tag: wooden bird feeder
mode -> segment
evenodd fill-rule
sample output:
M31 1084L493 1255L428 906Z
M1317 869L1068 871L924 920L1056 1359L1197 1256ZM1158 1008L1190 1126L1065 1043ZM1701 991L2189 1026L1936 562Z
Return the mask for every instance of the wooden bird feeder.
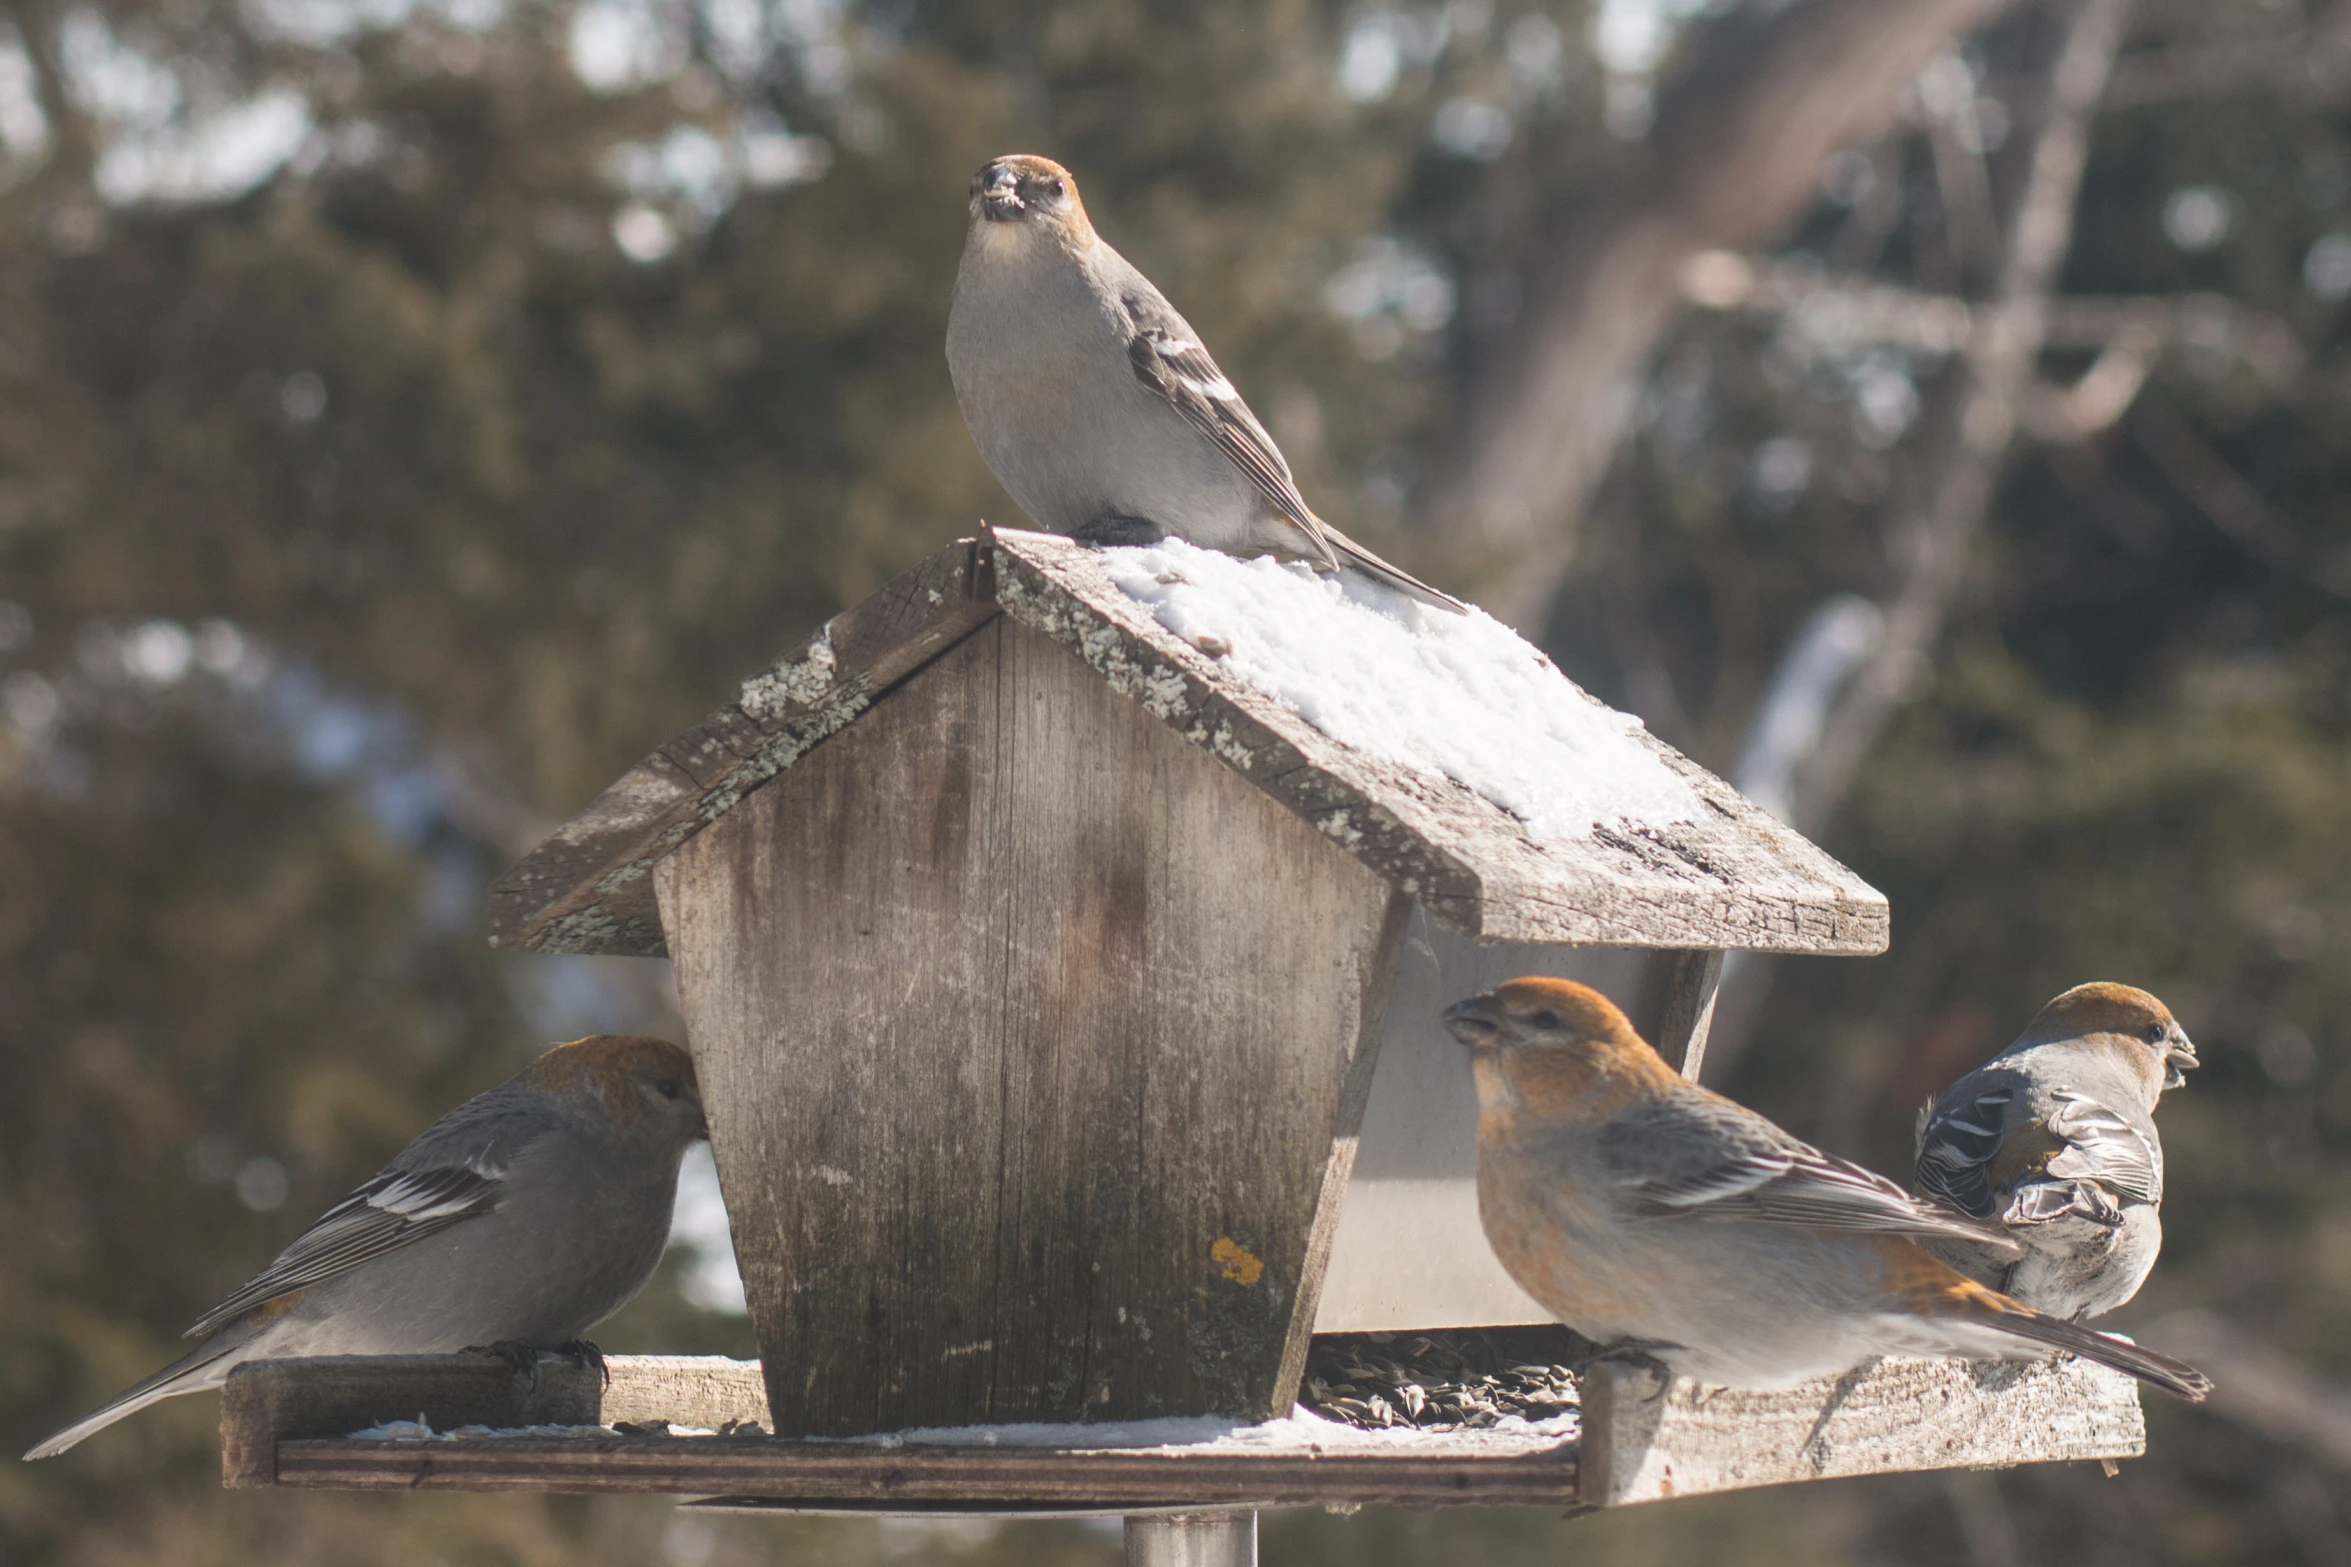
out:
M1819 850L1626 720L1583 812L1564 826L1445 756L1449 729L1495 720L1493 691L1460 690L1452 713L1322 714L1162 586L1190 579L1049 535L998 531L944 550L831 622L702 723L654 752L491 890L494 940L527 951L673 958L761 1362L627 1362L609 1390L547 1371L555 1415L493 1388L497 1369L446 1362L282 1362L240 1370L225 1404L233 1483L665 1490L755 1506L1122 1510L1342 1501L1616 1503L1826 1474L2136 1454L2142 1440L2133 1385L2096 1367L1906 1363L1789 1394L1651 1398L1603 1361L1585 1375L1580 1430L1199 1443L1130 1423L1211 1416L1248 1424L1291 1414L1315 1334L1457 1330L1545 1320L1493 1262L1474 1211L1474 1101L1465 1060L1437 1023L1444 1004L1519 973L1570 975L1636 1003L1644 948L1675 954L1653 1037L1694 1076L1725 949L1868 955L1887 945L1886 901ZM417 1439L347 1432L424 1412L433 1424L588 1425L589 1434ZM951 1428L1080 1422L1106 1434L974 1447ZM756 1420L761 1435L617 1436L601 1426L659 1418L700 1429ZM1252 583L1332 599L1331 586L1257 562ZM1526 676L1607 718L1528 651ZM1527 718L1528 757L1559 741Z

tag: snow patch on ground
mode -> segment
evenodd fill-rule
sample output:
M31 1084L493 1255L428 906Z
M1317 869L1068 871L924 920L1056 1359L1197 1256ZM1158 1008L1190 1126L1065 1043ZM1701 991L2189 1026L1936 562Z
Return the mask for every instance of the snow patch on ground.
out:
M1424 605L1352 573L1322 574L1299 562L1238 558L1174 541L1100 552L1111 580L1174 634L1216 657L1230 674L1291 709L1327 736L1372 757L1459 782L1519 819L1537 841L1574 837L1619 820L1658 826L1702 815L1694 790L1638 739L1643 723L1584 694L1533 646L1474 606L1462 616Z

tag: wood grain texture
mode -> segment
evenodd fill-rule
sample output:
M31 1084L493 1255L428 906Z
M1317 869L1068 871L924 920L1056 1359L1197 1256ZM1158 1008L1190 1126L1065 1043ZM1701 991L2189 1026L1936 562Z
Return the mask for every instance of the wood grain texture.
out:
M2133 1379L2078 1359L2018 1364L1948 1360L1890 1359L1840 1379L1824 1379L1782 1392L1699 1391L1683 1380L1659 1397L1653 1377L1640 1367L1602 1361L1586 1370L1580 1497L1589 1506L1610 1506L1797 1481L1886 1472L2139 1456L2146 1432Z
M224 1481L231 1486L663 1493L883 1510L918 1505L1118 1511L1133 1507L1324 1504L1613 1506L1844 1475L2138 1456L2144 1449L2144 1425L2131 1379L2075 1360L2020 1365L1901 1359L1780 1393L1699 1392L1682 1382L1660 1397L1646 1371L1603 1360L1584 1371L1584 1434L1549 1446L1497 1448L1482 1437L1429 1434L1382 1452L1306 1439L1262 1447L1098 1448L615 1433L587 1422L661 1422L713 1429L767 1413L757 1365L711 1357L612 1357L612 1386L561 1361L543 1361L538 1387L482 1356L301 1359L253 1364L233 1372L222 1402ZM582 1424L576 1432L355 1441L349 1432L419 1416L439 1433L462 1425Z
M1721 950L1687 950L1674 953L1668 973L1664 1006L1655 1044L1660 1055L1688 1081L1698 1081L1726 957Z
M765 670L744 682L737 698L655 751L498 879L487 898L491 944L549 953L659 955L665 950L649 875L653 864L734 806L743 796L852 722L890 688L998 612L986 579L990 564L967 539L915 566L833 619Z
M602 1371L543 1355L535 1375L524 1375L500 1358L484 1355L429 1356L328 1357L248 1362L233 1370L223 1390L221 1426L224 1485L234 1489L275 1483L277 1445L280 1441L337 1437L392 1421L421 1420L440 1431L465 1426L587 1425L664 1420L680 1425L718 1431L733 1422L768 1423L764 1385L758 1364L715 1357L608 1356Z
M665 949L647 882L650 866L737 805L753 787L808 758L855 723L886 691L1003 608L1078 653L1103 678L1215 760L1242 775L1460 932L1493 940L1858 953L1885 949L1886 901L1847 870L1686 758L1644 734L1642 742L1699 794L1705 820L1641 828L1603 824L1578 839L1537 842L1508 814L1460 784L1367 757L1332 740L1163 627L1108 579L1095 552L1055 535L998 531L935 555L843 615L743 688L742 696L654 753L498 880L489 898L494 943L551 952L657 955Z
M1113 686L1303 817L1456 930L1488 940L1869 954L1885 950L1889 926L1885 898L1837 862L1688 759L1641 730L1639 740L1698 794L1707 819L1652 827L1597 823L1588 835L1537 841L1511 814L1453 780L1372 758L1325 736L1296 712L1229 674L1218 660L1167 629L1111 581L1096 551L1054 534L993 532L996 598L1008 614L1073 648Z
M901 685L886 702L670 855L656 880L777 1425L784 1434L845 1435L929 1425L1219 1412L1254 1419L1289 1407L1317 1290L1336 1144L1354 1135L1355 1071L1376 1035L1402 926L1386 884L1232 771L1214 766L1049 638L999 617Z
M1365 1504L1409 1506L1482 1505L1574 1506L1579 1495L1574 1444L1528 1454L1447 1453L1438 1438L1404 1453L1268 1452L939 1447L707 1437L629 1438L588 1436L574 1439L490 1438L433 1442L290 1440L278 1446L278 1486L331 1489L616 1492L861 1503L879 1512L914 1502L965 1503L979 1510L1010 1504L1045 1504L1102 1514L1158 1506Z

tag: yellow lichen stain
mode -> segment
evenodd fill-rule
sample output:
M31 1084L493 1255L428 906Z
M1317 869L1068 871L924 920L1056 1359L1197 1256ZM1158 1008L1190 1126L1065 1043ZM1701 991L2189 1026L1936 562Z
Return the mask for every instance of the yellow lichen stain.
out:
M1263 1275L1264 1266L1261 1260L1229 1237L1220 1237L1211 1247L1210 1256L1226 1280L1246 1286L1256 1284Z

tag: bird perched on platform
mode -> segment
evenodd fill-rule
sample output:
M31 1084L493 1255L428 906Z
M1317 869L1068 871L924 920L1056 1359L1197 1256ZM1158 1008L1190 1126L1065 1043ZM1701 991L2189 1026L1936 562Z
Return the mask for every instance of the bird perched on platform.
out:
M1311 512L1281 452L1192 329L1155 286L1094 232L1070 172L1041 156L1013 155L990 160L971 181L967 238L952 298L946 351L959 405L984 458L1008 493L1040 527L1097 544L1149 544L1170 537L1234 554L1273 553L1328 569L1349 568L1431 605L1459 612L1463 606L1352 541Z
M579 1336L627 1303L650 1278L666 1246L682 1154L708 1132L692 1063L685 1052L660 1038L606 1034L551 1048L518 1075L448 1112L287 1247L268 1269L219 1304L185 1334L199 1343L187 1354L27 1452L28 1460L55 1456L108 1425L160 1399L220 1386L235 1366L250 1360L328 1355L442 1353L482 1347L515 1354L551 1347L593 1356Z
M2193 1044L2162 1002L2145 991L2119 984L2093 983L2070 989L2049 1002L2011 1045L1929 1101L1919 1113L1914 1181L1917 1191L1978 1219L1993 1222L2024 1249L2021 1257L2008 1257L1967 1241L1938 1242L1931 1248L1974 1278L2052 1315L2078 1320L2102 1314L2133 1298L2151 1269L2161 1246L2162 1148L2151 1116L2160 1095L2198 1064Z
M1599 1343L1639 1351L1706 1385L1777 1389L1893 1354L2030 1360L2063 1350L2131 1374L2186 1399L2201 1399L2210 1383L2190 1366L2045 1314L1973 1281L1920 1248L1922 1237L1955 1237L2014 1252L1999 1229L1919 1202L1885 1179L1805 1144L1765 1118L1678 1076L1602 995L1572 981L1525 977L1449 1008L1445 1020L1472 1055L1480 1107L1478 1188L1482 1223L1499 1260L1519 1285L1570 1328Z

